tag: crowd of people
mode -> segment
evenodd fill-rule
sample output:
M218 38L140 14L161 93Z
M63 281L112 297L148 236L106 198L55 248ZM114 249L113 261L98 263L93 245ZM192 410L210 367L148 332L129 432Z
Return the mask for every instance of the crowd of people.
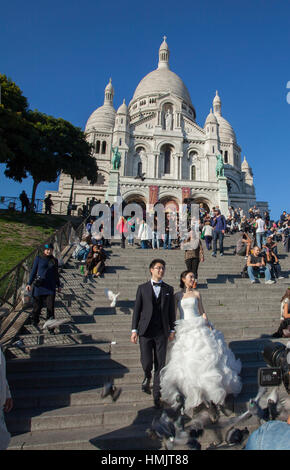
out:
M137 242L141 249L162 249L183 248L186 270L180 276L181 291L174 295L173 288L163 281L166 263L161 259L157 258L151 262L149 268L151 280L138 287L132 322L131 342L135 343L140 340L141 362L144 372L144 379L141 386L143 392L151 393L150 382L154 364L153 394L155 407L160 408L162 399L175 408L177 392L186 395L186 410L196 407L205 400L212 406L223 406L225 398L229 393L238 394L241 389L241 381L239 375L241 365L225 343L222 334L209 322L197 287L199 263L204 261L203 239L208 251L212 251L212 256L217 257L218 247L220 255L224 254L223 242L225 234L239 232L240 236L237 242L235 254L246 258L246 270L251 283L257 283L257 276L265 275L265 284L272 284L275 279L283 279L279 262L278 242L282 241L286 252L289 253L289 242L290 214L284 211L278 221L271 221L268 213L261 215L255 206L246 213L241 208L235 209L230 207L227 216L222 215L218 206L207 212L201 203L197 223L198 231L190 229L188 238L177 237L173 240L169 229L170 225L176 218L177 214L166 214L165 233L159 233L157 219L154 220L154 226L152 231L145 219L136 221L133 216L127 217L121 216L112 223L119 235L121 247L132 246ZM35 258L26 289L33 292L33 307L30 321L34 326L38 326L42 309L46 307L48 320L54 318L54 306L56 291L61 292L61 288L58 270L58 260L53 255L53 244L46 244L43 248L43 252ZM90 215L86 221L82 239L74 251L73 257L81 262L85 282L93 276L97 278L104 274L108 255L106 248L111 246L110 240L105 238L103 226L94 224L99 219ZM276 337L290 337L290 287L281 298L281 312L279 329L271 336ZM3 375L1 385L2 389L1 398L0 429L1 438L7 439L3 410L7 412L12 408L13 403L7 382ZM210 362L206 365L209 375L209 380L200 380L205 364L205 352L216 357L215 363ZM166 366L167 340L175 341ZM176 323L176 312L180 319L187 322ZM201 371L198 378L196 371Z

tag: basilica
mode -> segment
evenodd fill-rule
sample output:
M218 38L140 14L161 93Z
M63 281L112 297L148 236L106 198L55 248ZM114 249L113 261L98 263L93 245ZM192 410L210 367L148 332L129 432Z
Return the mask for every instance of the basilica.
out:
M114 202L110 190L110 181L113 171L112 158L114 149L120 156L120 164L118 168L118 188L119 194L125 202L136 202L143 205L161 202L168 210L176 208L188 197L193 203L202 203L207 210L218 205L224 214L229 205L246 209L256 204L262 211L268 209L267 203L256 201L253 173L238 143L234 129L225 117L221 98L216 90L209 113L203 125L196 122L196 111L187 88L181 78L170 69L169 59L171 54L165 37L159 49L158 66L140 81L129 104L123 103L116 111L114 107L114 88L111 78L104 91L104 104L96 109L90 116L85 127L86 138L93 146L93 150L99 170L97 183L91 186L86 178L74 182L73 193L71 177L61 174L58 191L51 193L55 208L67 206L70 196L74 205L80 207L93 197L102 201ZM223 162L223 176L217 174L217 159L220 154ZM231 114L229 108L226 113Z

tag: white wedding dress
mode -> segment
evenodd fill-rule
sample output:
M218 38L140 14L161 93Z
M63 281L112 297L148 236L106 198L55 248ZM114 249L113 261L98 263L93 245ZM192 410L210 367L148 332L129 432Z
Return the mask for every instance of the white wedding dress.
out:
M239 375L241 368L241 362L226 345L223 334L219 331L208 327L205 320L198 312L198 301L196 297L187 297L178 302L178 306L180 313L180 319L176 323L176 336L171 349L169 352L166 366L162 370L160 375L161 393L161 399L175 409L177 405L176 398L180 392L185 396L185 412L188 412L204 401L212 402L216 404L223 404L228 393L236 395L240 393L242 385Z

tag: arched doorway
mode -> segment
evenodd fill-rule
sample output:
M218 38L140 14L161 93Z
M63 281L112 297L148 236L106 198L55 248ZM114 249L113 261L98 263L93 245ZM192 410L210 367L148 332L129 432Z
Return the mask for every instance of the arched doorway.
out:
M165 212L169 212L173 213L174 212L178 213L179 209L179 202L175 197L169 196L165 196L161 198L160 198L159 202L164 205L165 211Z
M206 212L210 212L210 202L207 200L203 198L192 198L190 201L190 203L201 205L203 206L200 206L204 208Z
M146 211L146 201L144 197L144 196L137 194L133 194L124 199L124 203L125 205L130 204L137 204L141 206L143 211Z

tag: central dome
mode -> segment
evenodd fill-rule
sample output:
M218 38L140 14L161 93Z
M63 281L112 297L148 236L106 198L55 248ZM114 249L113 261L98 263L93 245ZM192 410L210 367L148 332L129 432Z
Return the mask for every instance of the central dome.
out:
M136 89L133 97L133 101L138 98L139 98L157 93L162 94L169 92L173 93L184 100L187 104L192 105L190 96L188 90L183 82L180 77L173 72L168 69L164 68L158 68L147 75L143 78L139 84Z
M187 104L192 106L191 99L187 88L180 77L169 69L169 50L165 36L159 50L159 59L158 68L145 76L138 85L135 91L132 101L145 96L157 94L162 94L170 92L173 93L184 100Z

